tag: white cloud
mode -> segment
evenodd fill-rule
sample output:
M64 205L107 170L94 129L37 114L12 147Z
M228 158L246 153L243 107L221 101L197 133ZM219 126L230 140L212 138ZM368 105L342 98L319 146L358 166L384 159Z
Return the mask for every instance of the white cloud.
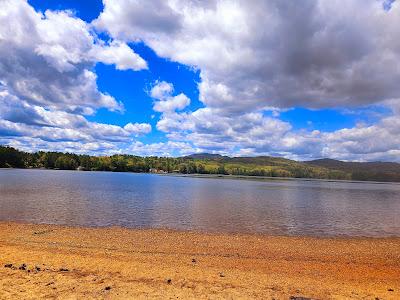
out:
M173 112L177 110L181 110L190 105L190 100L185 94L181 93L176 96L171 96L174 90L172 84L162 81L164 82L157 82L155 86L150 90L150 96L159 101L155 101L153 108L155 111L164 113Z
M234 112L252 111L266 106L281 107L301 106L313 108L362 105L379 102L398 95L398 83L400 79L400 42L395 37L400 36L400 6L396 1L389 11L384 11L382 2L373 0L343 1L295 1L288 3L277 1L164 1L144 5L136 0L105 0L105 10L94 23L98 28L108 31L113 37L127 41L143 41L163 57L199 68L201 72L200 99L206 106ZM139 19L131 17L141 14Z
M137 123L131 124L133 123L128 123L128 124L124 126L124 129L129 132L136 135L145 134L147 134L151 132L151 125L146 123Z
M69 141L86 143L103 142L129 143L133 141L133 137L141 135L148 134L151 130L151 125L146 123L129 123L122 127L114 125L93 122L89 122L84 116L59 110L49 110L37 105L33 105L11 94L6 90L0 90L0 136L17 137L29 137L51 142L65 142Z
M88 142L58 141L52 142L44 141L40 139L28 137L24 137L8 139L4 137L0 139L0 144L7 144L20 150L29 152L41 150L44 151L54 151L75 153L82 154L108 155L120 153L120 145L114 143L106 142Z
M107 8L107 13L103 14L100 21L94 21L95 24L100 27L105 23L109 26L113 28L113 32L123 39L128 39L134 41L141 35L146 35L155 37L175 32L179 29L181 20L181 14L169 6L171 1L158 0L146 1L132 0L120 1L114 1L104 0L103 3Z
M190 141L197 150L218 151L222 153L245 155L269 154L301 159L327 157L346 159L399 159L398 122L398 105L400 74L400 42L395 37L400 36L400 4L394 1L390 10L383 9L383 1L359 0L346 2L330 1L296 1L287 3L280 1L165 1L142 5L136 0L104 0L105 10L93 23L98 29L106 31L115 38L125 41L143 41L162 57L194 67L200 70L199 97L205 107L192 112L175 112L185 106L184 100L180 106L169 99L174 91L171 84L160 82L151 92L152 97L160 100L155 102L154 109L163 113L157 124L157 129L165 132L172 141ZM371 104L390 106L394 116L387 116L375 124L327 132L305 130L294 130L289 123L279 120L279 112L294 107L323 108L331 107L348 108L364 107ZM266 110L272 111L273 118L263 115ZM130 18L132 14L140 14L140 19ZM160 6L160 13L156 11L155 6Z
M54 11L36 12L25 0L1 0L0 6L0 142L31 150L46 150L56 149L62 151L74 150L74 152L97 151L114 151L126 147L138 137L151 131L150 124L128 123L125 127L88 121L83 115L94 114L98 108L105 108L111 111L124 111L123 104L107 93L99 91L97 84L97 75L94 71L94 67L97 62L114 65L119 70L141 70L147 68L147 63L125 43L117 40L104 41L98 38L91 25L76 17L69 11Z
M97 38L90 26L67 11L47 11L43 14L34 10L26 1L20 0L15 1L3 0L0 4L0 21L1 25L0 30L0 77L1 85L19 98L34 104L53 109L60 109L69 111L90 112L97 108L104 107L110 110L122 110L124 106L111 96L98 90L96 82L97 76L93 71L94 64L99 61L110 64L115 64L118 69L124 70L128 69L139 70L147 67L146 62L124 43L115 41L108 43L103 42Z
M156 83L153 87L150 92L151 97L155 99L165 100L167 98L173 93L173 85L164 81L160 82L156 82Z
M178 95L164 100L155 102L154 106L154 110L160 112L166 112L170 111L181 110L188 106L190 104L190 100L187 96L182 93Z
M137 71L139 70L143 70L148 68L146 61L133 51L127 44L116 41L112 41L108 46L103 45L99 46L97 43L90 53L93 57L94 61L102 62L106 64L115 64L117 70L129 70L129 69Z
M147 144L138 141L133 143L126 151L135 155L146 156L160 156L167 157L180 155L180 156L194 153L196 150L190 143L184 142L176 142L170 141L163 143L163 142Z
M261 112L238 114L234 116L230 114L226 115L223 111L210 108L202 108L193 112L164 114L157 124L157 128L166 133L171 141L190 142L197 152L217 152L223 154L244 156L264 155L281 156L293 159L303 160L327 157L345 160L355 160L359 161L378 160L388 161L389 160L400 161L400 119L398 114L394 114L384 117L374 125L360 124L353 128L347 128L329 132L323 132L316 130L294 130L290 124L275 117L264 116Z
M400 152L400 120L399 115L393 115L384 118L376 124L367 126L363 125L353 128L337 130L336 132L322 134L322 138L326 144L320 156L334 157L349 160L393 160L400 161L400 157L398 155Z
M92 24L87 24L68 11L56 11L37 12L25 1L0 0L0 119L0 143L6 143L25 150L36 150L40 149L108 154L126 152L144 155L182 155L203 151L234 155L278 155L298 159L307 159L324 157L359 160L400 160L400 107L399 103L400 59L400 4L394 1L390 10L383 10L381 1L370 0L338 1L310 0L288 2L276 1L229 1L225 0L205 1L172 1L104 0L105 10ZM104 108L113 111L124 111L123 104L112 96L99 90L94 65L99 62L114 65L117 70L143 70L148 68L147 63L129 47L127 43L142 41L160 56L198 69L200 73L199 98L205 107L193 111L189 111L190 99L184 94L176 94L172 83L158 80L149 93L153 100L153 110L162 113L156 127L170 138L168 142L145 144L136 140L137 136L151 133L151 124L130 123L120 126L89 121L84 115L95 114L97 109ZM280 112L295 107L323 108L330 107L359 108L370 104L380 105L392 110L373 124L363 124L330 132L294 129L291 124L279 119ZM112 39L104 41L97 36L95 30L106 30Z

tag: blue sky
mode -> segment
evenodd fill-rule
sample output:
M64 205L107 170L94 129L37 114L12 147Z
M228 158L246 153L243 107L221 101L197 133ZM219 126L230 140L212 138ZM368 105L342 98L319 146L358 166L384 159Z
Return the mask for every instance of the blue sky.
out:
M342 5L306 0L286 5L273 2L209 1L188 6L188 2L149 1L145 3L133 0L113 1L61 1L20 0L3 2L1 8L9 12L3 21L10 25L1 32L9 45L0 49L4 62L0 61L0 96L3 100L0 112L0 142L30 151L51 150L96 154L129 153L141 155L184 155L197 152L210 152L231 155L276 155L296 159L310 159L328 157L346 160L400 160L400 150L397 136L399 103L399 48L393 37L398 34L399 6L395 1L361 1ZM26 72L10 63L12 57L22 63ZM356 10L360 17L356 20L351 16Z
M175 91L185 93L192 101L189 110L195 110L203 106L198 100L199 93L196 85L200 80L198 71L190 67L159 57L148 47L143 43L129 43L132 48L149 63L149 70L138 72L119 72L112 67L100 63L96 67L99 89L112 95L124 103L126 110L125 114L117 115L104 109L98 111L96 115L88 119L95 121L118 125L123 125L129 122L148 122L155 127L157 119L152 119L152 101L147 92L156 81L165 81L173 83ZM306 128L327 131L332 131L346 127L351 129L357 122L365 121L365 116L361 115L356 116L343 113L341 109L318 109L294 108L282 113L281 119L291 123L295 129ZM56 0L48 1L39 0L33 1L28 2L37 10L44 11L48 9L57 10L69 9L74 11L77 16L85 21L90 22L98 17L103 8L102 1L77 1L73 0L67 1L60 1ZM146 142L166 141L163 133L155 131L145 138Z
M173 83L175 91L179 93L185 93L192 101L191 105L186 109L196 109L202 106L198 99L197 81L199 83L199 75L198 71L183 65L158 57L152 50L142 43L130 45L135 51L148 62L149 69L138 72L131 71L123 72L116 70L112 67L100 63L96 67L96 72L98 75L98 83L99 89L112 95L124 103L126 111L117 115L104 109L99 110L96 115L88 119L99 122L113 124L122 126L129 122L147 122L155 127L158 119L159 113L153 111L153 101L149 94L149 92L156 81L165 81ZM141 139L147 142L165 141L165 135L158 131L154 131Z
M87 1L71 0L57 1L59 0L29 0L28 2L37 10L39 10L43 12L49 9L52 10L72 10L75 12L76 16L85 21L90 22L98 17L98 16L103 9L103 4L101 0L91 0Z
M122 126L129 122L145 122L150 123L154 127L157 122L157 113L152 110L152 98L147 94L156 81L165 81L173 83L175 91L179 93L185 93L192 101L188 109L195 110L203 105L198 100L198 94L197 84L200 80L198 71L191 67L158 57L151 48L147 47L143 42L128 44L132 49L147 61L149 65L149 69L138 72L129 71L123 72L117 71L114 67L100 63L95 67L98 78L97 82L100 90L112 95L124 103L126 111L121 114L117 114L106 109L101 109L93 116L88 117L88 120ZM103 8L102 1L77 1L73 0L67 1L40 1L28 1L36 10L45 11L48 9L55 10L72 10L76 16L88 22L90 22L98 17ZM162 132L154 130L148 135L141 138L145 143L164 142L167 140ZM104 35L105 40L110 38L106 35Z

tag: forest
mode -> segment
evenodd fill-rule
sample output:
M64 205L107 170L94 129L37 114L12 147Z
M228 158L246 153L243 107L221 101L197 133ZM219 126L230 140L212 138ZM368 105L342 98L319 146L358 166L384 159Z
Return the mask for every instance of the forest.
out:
M206 174L278 177L327 179L352 180L400 181L400 164L394 163L349 163L333 160L321 160L302 162L276 157L263 156L257 157L231 157L214 154L198 154L182 157L159 157L153 156L145 157L130 155L93 156L70 153L40 151L32 153L21 151L8 146L0 146L0 168L36 168L91 171L136 172L145 173L149 172L156 173ZM386 167L380 170L380 166Z

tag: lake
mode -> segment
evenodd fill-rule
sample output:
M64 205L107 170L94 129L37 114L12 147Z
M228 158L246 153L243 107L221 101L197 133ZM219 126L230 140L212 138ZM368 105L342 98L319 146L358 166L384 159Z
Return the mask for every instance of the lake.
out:
M46 170L34 170L0 169L0 221L16 221L39 223L87 226L108 226L112 225L136 228L164 228L218 232L258 233L276 235L339 236L362 236L377 237L400 236L400 184L385 183L341 182L293 180L267 180L263 181L249 180L182 177L148 174Z

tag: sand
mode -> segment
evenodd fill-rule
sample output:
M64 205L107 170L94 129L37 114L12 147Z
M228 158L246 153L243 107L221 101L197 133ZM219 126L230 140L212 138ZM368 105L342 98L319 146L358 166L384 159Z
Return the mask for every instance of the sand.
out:
M283 237L185 232L165 230L138 230L118 228L86 228L10 223L0 223L0 299L178 299L288 299L298 297L317 299L400 299L400 239Z

